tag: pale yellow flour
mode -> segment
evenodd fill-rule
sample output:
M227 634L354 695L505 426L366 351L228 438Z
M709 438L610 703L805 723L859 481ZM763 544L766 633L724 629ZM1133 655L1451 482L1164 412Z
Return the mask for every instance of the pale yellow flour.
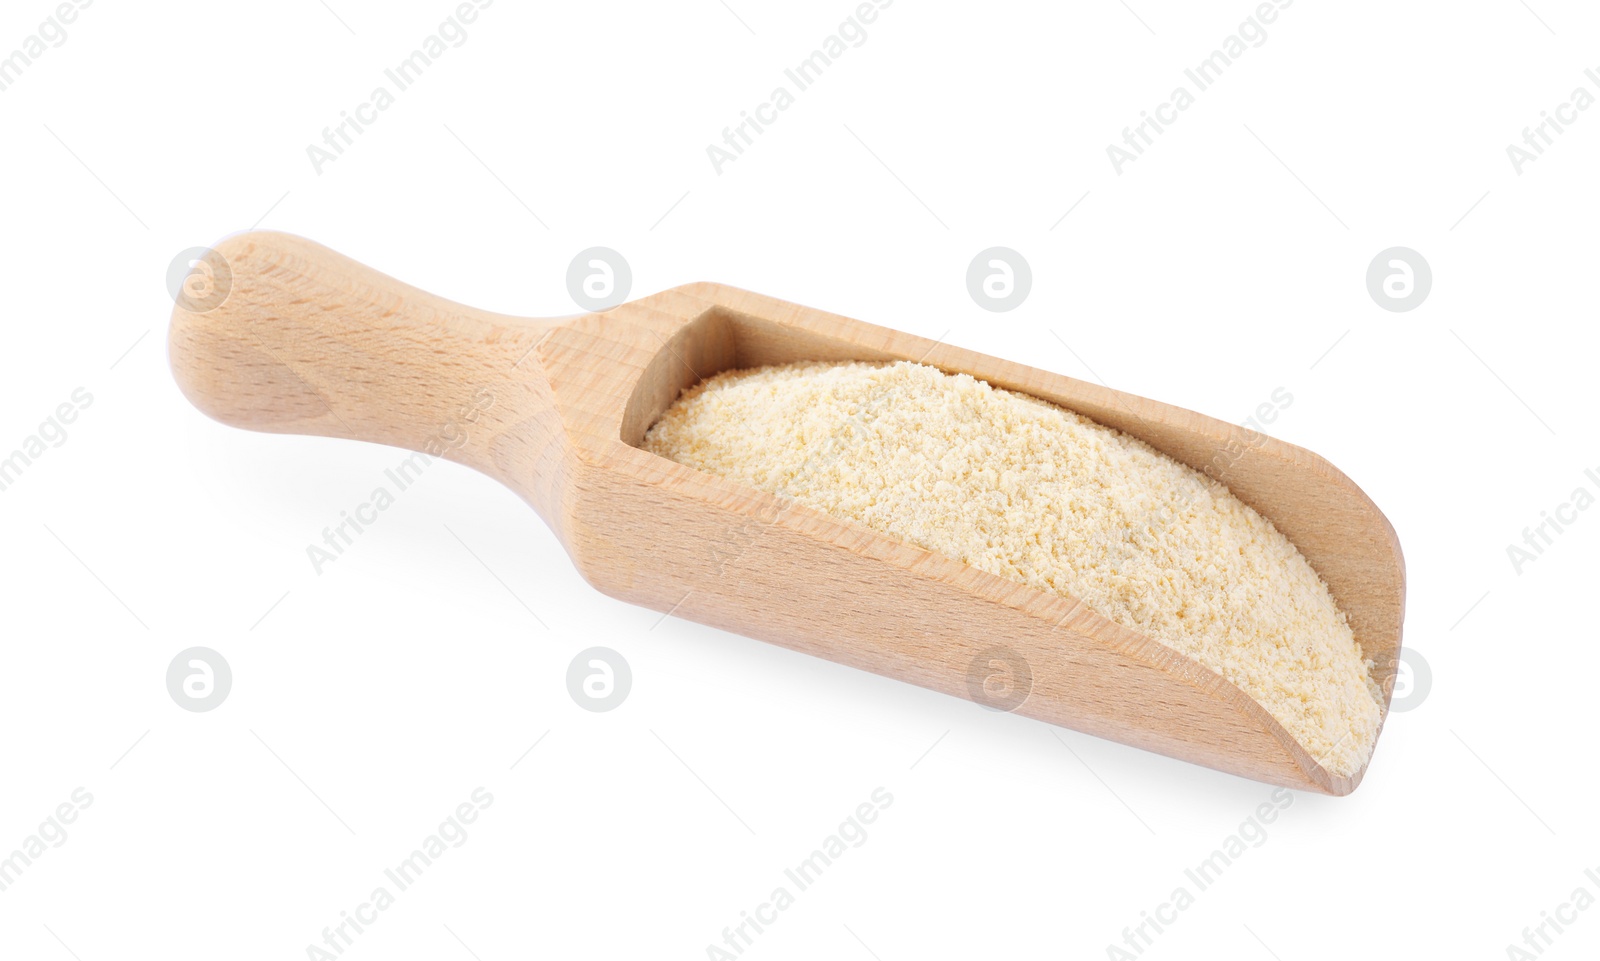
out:
M1133 438L1049 403L920 364L804 363L721 373L685 392L646 434L644 449L686 465L776 494L1037 589L1075 597L1117 624L1142 632L1217 671L1260 703L1323 765L1337 774L1354 774L1370 756L1381 715L1381 694L1351 630L1324 583L1294 546L1266 520L1218 483Z

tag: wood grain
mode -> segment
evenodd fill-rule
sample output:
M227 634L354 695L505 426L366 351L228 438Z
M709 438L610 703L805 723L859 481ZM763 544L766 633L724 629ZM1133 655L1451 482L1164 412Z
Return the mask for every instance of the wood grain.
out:
M517 492L546 520L588 582L613 597L964 698L985 697L969 680L998 651L1031 674L1031 689L1017 713L1262 781L1336 795L1352 792L1363 776L1335 777L1309 756L1262 707L1216 673L1175 651L1099 616L1080 602L1028 588L852 524L649 454L636 445L682 389L722 370L802 360L917 360L1047 400L1130 434L1224 483L1289 537L1328 583L1388 693L1399 654L1404 606L1404 566L1396 536L1381 512L1348 477L1308 451L1189 410L710 282L679 287L597 314L545 322L487 313L427 294L301 238L254 231L217 245L233 276L227 300L208 312L175 311L169 337L174 376L193 404L221 422L257 430L347 437L424 451L483 470Z

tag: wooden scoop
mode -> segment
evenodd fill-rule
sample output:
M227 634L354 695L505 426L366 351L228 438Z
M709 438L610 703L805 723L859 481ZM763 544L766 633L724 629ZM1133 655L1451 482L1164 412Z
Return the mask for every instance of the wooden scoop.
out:
M201 293L180 298L170 332L170 359L180 388L197 407L220 422L258 430L354 438L420 451L475 467L516 491L546 520L588 582L612 597L1063 726L1273 784L1339 795L1353 791L1364 772L1341 778L1324 769L1257 703L1209 668L1072 600L1035 590L766 493L655 456L638 447L646 431L683 389L723 370L807 360L919 361L1047 400L1127 433L1223 482L1288 536L1327 582L1389 697L1399 653L1404 599L1403 561L1394 531L1356 484L1314 453L1191 411L824 312L707 282L678 287L596 314L548 322L488 313L431 296L301 238L256 231L227 239L201 264Z

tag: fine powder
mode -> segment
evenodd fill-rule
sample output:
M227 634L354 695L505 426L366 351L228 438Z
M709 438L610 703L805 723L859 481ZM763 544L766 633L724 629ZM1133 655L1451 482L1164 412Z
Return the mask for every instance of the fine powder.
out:
M1219 483L1125 434L1050 403L918 363L800 363L721 373L685 391L644 437L643 449L687 466L769 492L1036 589L1081 600L1107 619L1142 633L1216 671L1262 705L1323 766L1339 776L1356 773L1369 758L1381 717L1381 692L1350 628L1323 581L1287 537Z

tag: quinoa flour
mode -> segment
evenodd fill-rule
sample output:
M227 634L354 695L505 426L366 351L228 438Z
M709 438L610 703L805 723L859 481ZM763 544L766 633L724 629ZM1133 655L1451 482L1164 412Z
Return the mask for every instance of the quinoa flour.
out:
M918 363L801 363L721 373L685 391L645 436L643 448L679 463L781 496L1005 578L1083 602L1106 618L1153 638L1218 672L1262 705L1311 755L1336 775L1353 775L1369 758L1381 717L1381 693L1346 620L1318 573L1274 526L1217 482L1127 435L1044 401Z

